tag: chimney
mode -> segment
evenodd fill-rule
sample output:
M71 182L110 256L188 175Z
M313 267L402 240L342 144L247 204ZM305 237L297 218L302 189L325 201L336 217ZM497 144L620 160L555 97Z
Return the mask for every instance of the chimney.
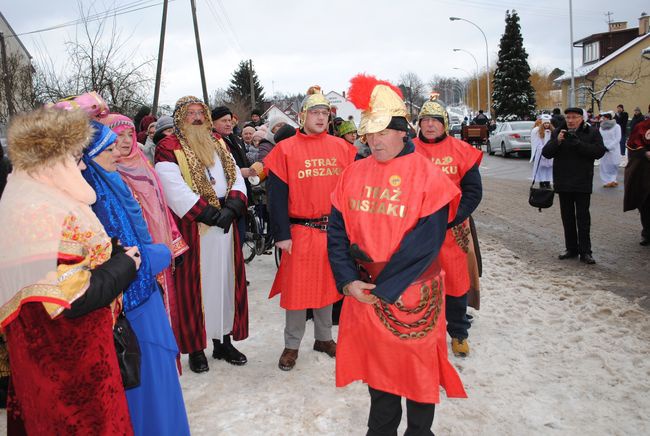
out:
M609 25L609 32L613 32L627 29L627 23L628 22L625 21L621 22L610 22Z
M640 15L639 22L639 36L645 35L645 34L649 33L650 29L650 16L649 16L644 12Z

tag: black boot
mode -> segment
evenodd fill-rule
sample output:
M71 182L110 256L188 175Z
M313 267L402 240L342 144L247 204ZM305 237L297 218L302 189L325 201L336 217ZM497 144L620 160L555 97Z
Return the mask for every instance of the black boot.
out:
M209 369L207 359L203 350L189 353L189 364L190 368L193 372L198 373L207 372Z
M228 363L239 366L243 365L247 363L247 359L245 355L237 350L232 344L230 335L225 335L222 342L216 339L213 339L214 349L212 356L216 359L220 360L225 359Z

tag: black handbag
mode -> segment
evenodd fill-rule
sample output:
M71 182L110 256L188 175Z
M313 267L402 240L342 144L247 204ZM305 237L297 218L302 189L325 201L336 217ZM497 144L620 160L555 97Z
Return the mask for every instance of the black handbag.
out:
M124 388L127 389L134 388L140 385L140 377L141 353L137 337L123 311L122 310L115 323L113 333L115 347L119 366Z
M549 208L553 205L553 201L555 192L554 192L553 188L547 187L543 187L537 188L534 186L537 173L541 159L541 157L538 161L537 166L535 172L533 176L533 180L530 188L529 199L529 204L534 207L539 209L539 213L544 209Z

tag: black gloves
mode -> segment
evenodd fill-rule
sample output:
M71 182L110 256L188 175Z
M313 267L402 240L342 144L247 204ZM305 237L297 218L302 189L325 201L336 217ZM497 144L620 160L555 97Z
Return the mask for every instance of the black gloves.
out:
M221 209L220 215L217 219L215 225L223 229L225 233L229 233L228 232L233 221L237 218L235 213L231 208L225 207Z
M246 209L246 205L245 202L237 198L230 198L225 201L224 205L220 210L210 205L209 205L197 216L196 220L210 226L216 226L223 229L224 233L228 233L230 227L234 221L243 215Z
M216 221L216 225L224 230L224 234L228 232L233 222L244 214L246 210L246 203L238 198L228 198L225 202L224 206L221 210L220 218L219 216Z
M212 226L216 225L216 222L220 214L220 210L210 205L209 205L196 217L196 221L203 223L207 225Z

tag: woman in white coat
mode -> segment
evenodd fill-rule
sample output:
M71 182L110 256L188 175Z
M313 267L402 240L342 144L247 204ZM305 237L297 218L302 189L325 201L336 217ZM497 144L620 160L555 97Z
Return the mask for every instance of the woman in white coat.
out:
M533 163L532 174L533 180L540 181L540 187L546 187L550 188L553 177L553 159L548 159L542 156L542 150L546 143L550 140L551 134L551 116L547 114L543 114L540 118L542 122L539 126L532 129L531 134L531 160Z
M621 157L620 152L621 129L614 119L611 112L601 113L600 132L607 151L604 156L600 159L600 176L605 188L609 188L618 186L617 177Z

